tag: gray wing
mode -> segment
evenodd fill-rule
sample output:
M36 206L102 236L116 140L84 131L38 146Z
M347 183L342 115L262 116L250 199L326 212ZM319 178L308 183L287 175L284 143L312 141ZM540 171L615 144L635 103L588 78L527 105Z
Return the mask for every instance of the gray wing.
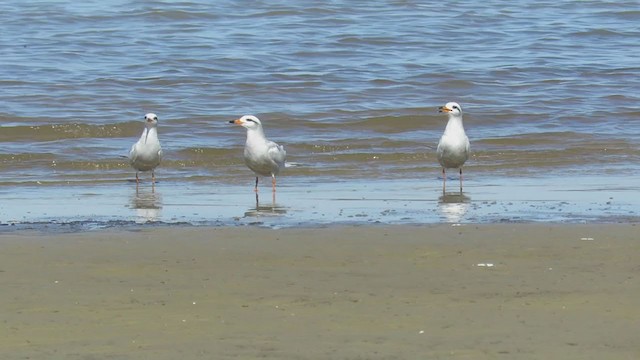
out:
M138 153L137 155L136 147L137 143L134 143L131 148L129 153L128 157L131 163L135 162L137 158Z
M468 158L470 153L470 144L469 140L467 136L465 136L465 162Z
M140 142L144 139L147 132L147 129L145 128L142 133L140 137L132 146L129 153L129 158L131 163L133 163L137 160L138 154L137 147Z
M444 152L443 140L442 136L438 143L437 148L437 153L438 159L442 159L441 158Z
M275 142L269 141L267 145L268 145L268 153L270 158L279 165L283 167L286 159L286 152L283 146L279 145Z

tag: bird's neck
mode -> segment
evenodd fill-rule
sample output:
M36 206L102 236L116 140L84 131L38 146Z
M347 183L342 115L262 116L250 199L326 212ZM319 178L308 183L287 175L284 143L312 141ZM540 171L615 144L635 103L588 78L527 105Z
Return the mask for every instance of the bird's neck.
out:
M463 121L461 116L450 116L449 119L445 129L445 134L448 133L464 133Z
M265 135L262 129L260 128L256 128L254 129L249 129L247 132L247 143L250 143L263 142L267 139L265 139Z
M158 140L157 128L155 127L151 127L149 128L145 128L145 131L143 131L142 138L142 140L143 138L145 143L153 142L157 142Z

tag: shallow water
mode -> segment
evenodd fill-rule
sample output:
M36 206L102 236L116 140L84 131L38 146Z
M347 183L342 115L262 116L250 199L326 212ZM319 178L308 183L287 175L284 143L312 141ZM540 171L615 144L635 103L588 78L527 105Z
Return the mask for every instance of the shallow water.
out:
M341 208L324 201L354 190L359 197L386 199L412 195L412 186L420 188L432 206L414 206L417 216L403 214L404 203L391 202L387 207L368 200L356 207L370 208L368 222L435 222L448 220L428 213L437 209L441 180L434 149L447 121L436 109L452 99L462 104L473 154L464 168L469 180L461 204L517 200L522 190L534 199L569 198L567 187L576 187L580 198L612 197L622 185L630 205L611 212L601 207L573 209L577 219L593 219L603 215L623 219L638 208L635 183L640 179L640 65L637 61L640 13L635 2L584 1L580 5L542 1L519 4L463 1L430 5L406 0L376 4L335 1L328 4L251 2L251 7L241 2L86 1L82 3L50 0L0 4L0 47L3 53L0 74L0 223L87 220L95 213L102 219L136 220L130 212L133 171L124 157L142 130L144 113L157 112L165 158L157 173L163 213L160 221L229 222L251 203L252 175L241 162L244 130L227 122L249 112L261 117L268 137L286 146L291 165L280 177L279 205L288 211L284 222L327 223L343 220L328 209L323 217L314 218L313 207ZM573 218L558 211L529 211L518 209L519 219L561 221ZM197 203L208 209L203 199L235 211L194 213L186 208ZM460 219L468 221L500 221L488 211ZM308 189L323 189L322 196L303 196ZM387 210L401 215L375 217L374 212ZM65 205L69 198L81 199L70 209ZM519 187L522 182L545 186ZM489 190L498 183L502 192Z
M578 181L558 183L557 177L488 179L470 175L463 194L456 190L444 193L436 181L404 180L359 180L331 182L286 181L273 199L269 186L264 186L258 194L253 193L251 186L232 184L212 186L192 182L147 184L136 189L135 183L37 187L21 187L12 192L2 191L3 202L0 206L0 232L30 229L41 231L71 231L115 227L135 227L141 224L165 225L180 224L226 226L256 225L273 228L308 226L384 224L417 224L448 223L453 224L509 222L615 223L640 221L640 187L636 179L629 178L613 186L605 177L581 177Z

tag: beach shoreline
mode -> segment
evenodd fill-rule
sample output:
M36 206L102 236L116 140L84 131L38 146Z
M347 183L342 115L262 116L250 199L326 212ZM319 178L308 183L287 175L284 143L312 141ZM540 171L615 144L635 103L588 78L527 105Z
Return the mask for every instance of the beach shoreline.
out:
M0 205L0 225L12 225L21 229L72 227L76 231L127 226L137 224L162 225L233 226L258 225L273 228L356 225L405 225L451 223L522 223L532 222L555 223L618 223L637 222L639 218L640 194L637 180L631 177L622 179L613 188L608 177L597 176L574 179L567 177L507 178L493 177L480 179L470 174L462 194L457 191L442 193L441 182L436 179L414 179L380 180L354 179L342 181L315 182L287 179L282 180L274 200L270 186L263 187L258 194L254 193L250 180L246 185L179 182L162 181L155 186L117 183L87 186L56 186L4 188ZM0 226L0 232L13 229L9 226Z
M640 254L636 224L443 224L439 225L347 226L277 229L254 227L197 227L189 226L147 227L47 234L27 231L0 234L0 276L3 280L2 308L5 314L0 346L3 359L45 358L184 359L210 358L339 359L405 359L412 358L485 359L593 358L624 359L640 357L637 335L640 312L637 307Z

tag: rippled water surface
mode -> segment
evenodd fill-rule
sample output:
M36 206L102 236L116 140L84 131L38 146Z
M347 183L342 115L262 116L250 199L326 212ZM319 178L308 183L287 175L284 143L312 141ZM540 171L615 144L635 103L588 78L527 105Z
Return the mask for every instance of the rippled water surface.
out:
M470 187L464 193L469 204L482 197L482 188L493 183L516 193L519 181L541 179L546 187L578 186L581 178L600 178L598 191L586 185L579 188L602 192L627 184L626 198L636 198L640 176L640 9L636 1L533 2L461 1L427 4L411 1L368 2L166 1L46 1L0 2L0 190L2 223L14 219L38 220L46 216L17 211L15 205L41 191L53 196L44 206L61 201L54 195L92 191L109 198L128 198L134 173L124 157L142 130L144 113L155 112L160 118L159 133L166 157L157 172L163 204L192 203L210 189L215 193L228 186L246 186L249 198L253 178L242 162L244 130L227 122L249 112L261 117L268 137L286 146L291 166L280 177L281 193L296 193L296 201L308 207L304 191L334 183L378 183L392 189L396 179L425 185L430 198L437 200L441 180L434 149L447 121L436 108L451 100L463 104L465 127L471 141L472 155L464 168ZM202 187L202 191L180 192L181 187ZM99 196L88 207L105 201Z

